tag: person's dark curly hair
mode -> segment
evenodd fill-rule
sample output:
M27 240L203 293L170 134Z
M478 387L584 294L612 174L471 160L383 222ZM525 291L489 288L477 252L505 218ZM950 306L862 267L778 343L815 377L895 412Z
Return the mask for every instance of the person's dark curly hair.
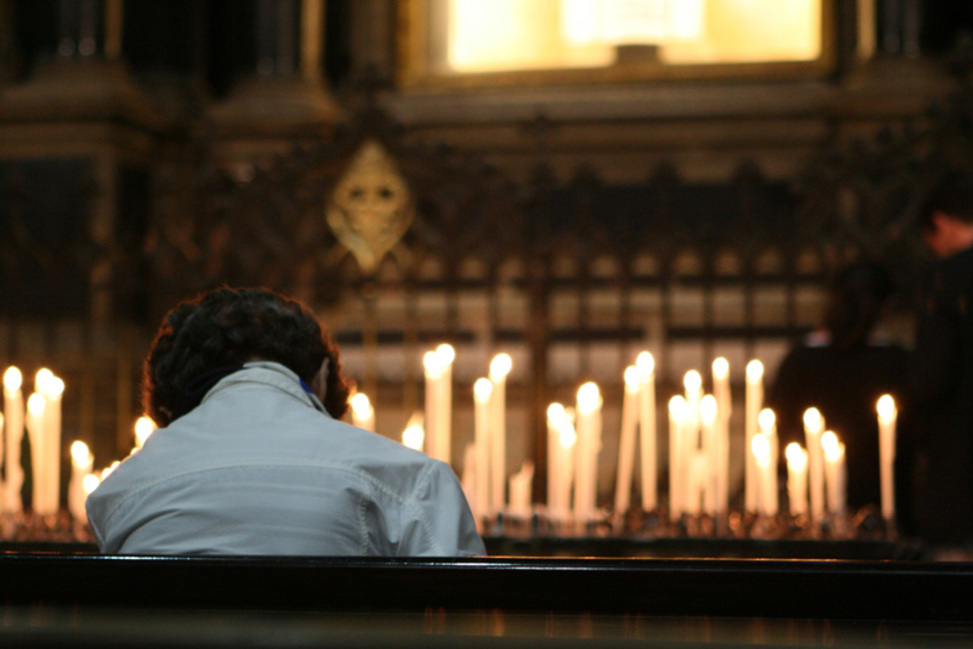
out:
M310 310L301 303L265 289L255 288L237 289L221 288L179 304L166 315L144 363L142 397L144 411L160 426L166 426L191 408L186 403L191 386L200 384L201 380L239 366L255 358L279 362L293 371L308 385L312 382L326 358L329 362L323 405L333 417L340 418L346 413L351 383L341 372L338 350Z

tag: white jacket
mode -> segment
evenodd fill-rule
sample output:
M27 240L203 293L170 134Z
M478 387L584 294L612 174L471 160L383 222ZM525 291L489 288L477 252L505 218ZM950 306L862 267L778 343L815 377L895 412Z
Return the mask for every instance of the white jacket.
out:
M448 556L486 554L459 483L448 465L383 437L330 418L316 397L304 390L294 372L275 362L252 363L219 381L196 408L149 438L141 451L124 461L87 499L87 512L92 529L104 553L140 554Z

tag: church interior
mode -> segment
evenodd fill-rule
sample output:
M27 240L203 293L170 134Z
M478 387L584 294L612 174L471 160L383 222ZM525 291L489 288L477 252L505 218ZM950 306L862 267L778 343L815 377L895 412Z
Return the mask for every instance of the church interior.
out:
M180 301L221 286L261 286L295 297L312 308L341 350L342 367L371 402L370 429L400 442L416 422L425 423L424 440L468 484L482 485L476 461L480 412L476 386L500 354L510 361L502 379L499 496L471 502L495 555L734 558L906 559L910 565L937 564L930 578L967 585L966 594L928 617L965 623L954 639L969 641L971 557L940 563L873 510L824 540L811 533L782 550L766 545L785 532L753 520L750 491L751 363L759 360L768 387L790 348L821 325L831 281L849 264L866 261L887 270L894 286L875 335L909 350L916 331L916 277L930 258L916 227L925 195L949 170L973 166L973 5L944 0L0 0L0 367L22 370L25 400L38 370L48 367L60 380L55 509L73 501L71 443L85 442L90 472L124 459L137 444L142 363L164 315ZM646 501L673 495L670 401L694 371L705 394L727 390L721 515L685 518L676 532ZM671 621L597 621L576 617L532 619L524 633L665 642L828 642L821 625L719 626L717 608L708 631ZM583 437L579 387L591 383L598 387L598 440L585 485L591 498L586 520L567 525L553 515L561 459L552 441L551 404L568 406ZM503 636L502 598L490 605L460 597L473 617L447 616L441 603L404 622L412 642L429 634ZM639 420L641 455L626 431L636 430L625 370L649 352L655 409ZM74 529L49 531L79 576L90 578L104 569L76 557ZM0 629L15 646L35 646L25 609L15 608ZM450 347L448 385L435 389L425 357L443 344ZM288 620L307 647L322 639L306 618ZM33 466L21 497L28 510L45 469ZM449 599L444 577L417 572L419 583ZM873 583L841 573L847 601ZM69 647L70 618L53 616L52 635ZM18 537L7 520L0 541L34 547L38 538ZM367 565L356 574L373 587L389 577ZM552 563L527 590L557 583ZM266 605L295 611L313 605L279 598ZM645 455L645 427L657 430L655 457ZM29 566L11 563L0 572L30 580ZM197 638L169 634L170 646L202 646ZM233 642L224 619L199 619ZM889 630L877 634L844 638L877 645ZM507 588L506 577L488 576L485 588ZM93 616L87 628L123 632ZM857 612L868 619L893 617L887 610ZM253 635L281 630L265 619ZM270 568L260 577L293 586ZM597 583L608 589L621 583L613 573ZM518 566L491 566L505 576ZM315 563L322 579L338 578Z

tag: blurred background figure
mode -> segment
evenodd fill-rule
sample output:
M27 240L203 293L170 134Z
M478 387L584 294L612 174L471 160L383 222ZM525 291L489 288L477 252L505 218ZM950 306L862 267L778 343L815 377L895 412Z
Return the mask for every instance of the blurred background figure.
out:
M899 401L909 354L902 347L874 339L875 326L892 292L890 275L878 264L860 262L849 266L839 273L832 282L822 325L808 335L790 351L781 363L768 394L768 405L776 411L780 448L793 441L805 445L802 417L806 408L815 407L824 415L827 429L834 431L845 445L847 468L847 501L852 510L880 502L879 448L876 403L881 395L890 393Z

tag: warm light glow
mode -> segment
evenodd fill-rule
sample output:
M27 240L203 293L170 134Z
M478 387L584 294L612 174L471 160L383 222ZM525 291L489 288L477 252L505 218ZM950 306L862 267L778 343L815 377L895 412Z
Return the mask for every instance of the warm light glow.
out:
M44 396L35 392L28 397L27 408L29 413L36 417L40 417L43 413L46 406L46 400Z
M712 364L712 371L714 379L721 380L727 378L729 371L729 363L725 357L717 357Z
M58 377L54 376L50 382L47 389L47 396L54 398L60 397L63 393L65 388L65 384L63 380Z
M833 461L840 459L844 452L844 446L840 442L836 434L832 431L825 431L821 437L821 446L826 459Z
M113 472L115 471L120 464L118 460L112 462L109 466L103 469L101 473L100 480L103 481Z
M441 357L434 351L427 351L423 357L423 364L427 375L435 377L441 375L444 369Z
M12 393L21 389L23 376L20 370L14 366L9 366L5 372L3 378L4 387L6 391Z
M82 480L82 488L86 496L91 494L100 484L101 481L97 475L93 474L86 474Z
M585 382L579 389L577 395L577 406L579 413L585 414L589 414L598 409L601 405L601 400L600 391L597 385L593 382Z
M369 398L365 393L358 392L351 397L349 401L349 404L352 409L354 417L360 420L368 419L373 413Z
M768 432L774 429L776 422L776 416L773 410L769 408L762 409L758 415L758 426L761 432Z
M642 373L637 366L628 366L624 372L624 377L625 387L628 392L636 392L639 390L642 379Z
M762 380L764 373L764 368L762 363L758 360L751 360L746 366L745 370L747 382L752 383L757 383Z
M512 360L508 353L500 353L495 356L490 363L489 374L491 380L498 381L502 380L508 375L512 368Z
M761 466L767 466L771 460L771 446L768 437L762 433L756 433L751 440L751 451L757 463Z
M35 391L39 392L46 395L49 394L49 387L54 378L53 372L47 368L42 368L35 374Z
M790 442L785 449L785 455L789 468L794 471L803 471L808 463L807 453L797 442Z
M702 36L704 21L704 0L644 0L640 2L604 0L561 0L562 31L569 42L580 44L597 43L620 44L659 44L677 40L695 40Z
M436 353L439 357L443 367L451 365L455 359L455 349L450 345L446 343L442 343L436 349Z
M424 442L424 430L422 426L418 424L411 424L403 431L402 438L402 442L407 447L416 450L421 450Z
M562 404L557 402L552 402L547 409L547 417L548 421L553 427L558 428L567 423L568 423L566 410Z
M688 406L684 397L680 395L676 395L669 400L668 407L670 414L674 419L681 422L687 418L687 414Z
M683 383L687 392L691 393L699 391L702 385L702 378L700 374L697 370L690 370L685 374Z
M820 412L817 408L812 407L806 410L803 416L803 422L806 429L813 431L820 431L823 427L823 418Z
M715 421L718 410L718 405L715 396L708 394L701 398L699 405L699 412L702 423L706 425L710 425Z
M640 371L643 377L647 378L654 372L655 366L654 356L649 351L642 351L637 355L636 362L636 366Z
M896 406L893 398L890 394L885 394L877 401L877 411L880 422L887 424L888 423L892 423L896 418Z
M572 448L577 441L577 435L575 427L571 422L566 420L560 428L559 442L562 447L568 449Z
M73 465L76 467L85 467L90 462L91 458L90 452L88 446L83 441L77 440L72 443L70 449Z
M480 403L484 403L488 402L493 390L493 384L488 378L479 378L474 384L473 388L475 400Z
M146 441L156 429L156 424L150 417L144 416L140 416L136 421L134 425L134 431L136 447L140 449L143 447Z

